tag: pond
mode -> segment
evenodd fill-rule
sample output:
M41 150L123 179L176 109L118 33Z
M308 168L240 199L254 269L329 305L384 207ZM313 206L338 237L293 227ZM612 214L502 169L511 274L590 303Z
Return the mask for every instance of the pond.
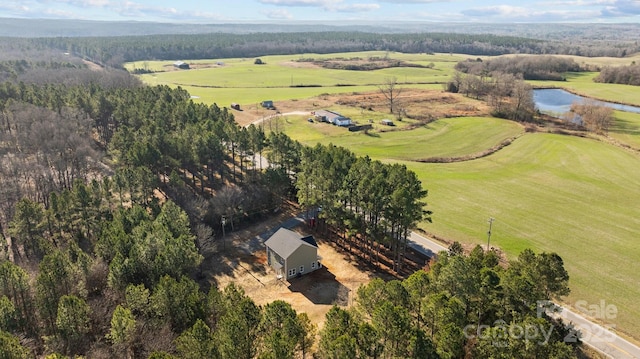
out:
M578 95L576 95L561 89L535 89L533 92L534 101L540 112L558 116L569 111L571 106L575 102L583 102L589 99ZM624 105L601 101L596 101L597 104L607 106L617 110L629 112L640 113L640 107Z

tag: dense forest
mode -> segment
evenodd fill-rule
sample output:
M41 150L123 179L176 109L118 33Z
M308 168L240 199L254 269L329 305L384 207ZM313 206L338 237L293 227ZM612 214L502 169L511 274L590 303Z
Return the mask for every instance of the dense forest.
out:
M45 51L53 49L88 59L97 63L119 68L124 62L146 60L167 60L246 57L270 55L364 51L378 50L411 53L463 53L473 55L530 54L565 54L589 56L624 56L628 53L634 53L640 50L637 43L613 43L609 46L590 47L586 45L502 35L482 34L432 33L385 33L327 31L323 32L303 32L281 33L276 36L272 33L239 34L219 33L184 35L161 35L106 37L56 37L28 39L24 38L0 38L0 46L9 52L22 48L32 48Z

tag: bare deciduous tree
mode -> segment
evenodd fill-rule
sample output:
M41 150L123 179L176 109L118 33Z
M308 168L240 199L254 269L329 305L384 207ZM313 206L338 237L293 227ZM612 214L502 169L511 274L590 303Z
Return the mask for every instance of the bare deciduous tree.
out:
M536 108L531 85L521 80L513 82L513 87L511 93L510 100L512 107L512 119L519 121L530 121L533 117Z
M590 100L583 103L574 103L571 107L571 111L579 116L584 126L589 130L600 134L604 134L607 132L613 121L613 109L609 107L602 105L595 101Z
M214 212L220 217L225 217L225 224L230 224L233 231L234 229L234 219L239 213L241 209L240 207L244 200L243 190L235 186L227 186L217 192L215 196L211 200L211 205Z
M394 109L398 104L398 100L404 88L398 86L397 77L392 77L390 78L386 78L383 84L378 86L380 92L385 98L390 109L390 113L394 113Z

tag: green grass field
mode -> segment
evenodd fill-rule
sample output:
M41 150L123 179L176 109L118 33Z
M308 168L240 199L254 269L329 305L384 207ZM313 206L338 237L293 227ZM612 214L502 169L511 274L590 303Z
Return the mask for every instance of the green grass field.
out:
M410 130L401 130L402 122L395 122L400 125L398 129L382 125L378 121L374 123L374 130L367 134L360 132L350 132L345 129L324 123L310 123L302 118L292 118L284 123L283 131L291 137L311 146L317 143L327 144L331 143L335 145L344 147L359 155L367 155L374 159L383 160L399 160L416 161L432 157L454 157L471 156L499 144L505 139L516 136L524 131L521 125L514 122L491 118L484 118L465 117L438 120L427 125ZM392 130L388 132L380 132L380 130Z
M429 208L434 211L433 224L420 224L424 229L443 237L471 243L486 244L487 219L494 216L492 243L514 258L522 249L531 248L537 251L554 251L561 255L571 276L570 285L572 292L567 301L586 300L591 303L597 303L602 299L617 306L620 312L615 324L627 333L640 333L640 308L636 305L640 292L640 274L637 270L637 261L640 256L640 244L637 240L640 222L640 157L622 149L593 140L551 134L526 134L511 145L489 157L467 162L447 164L422 164L406 161L407 166L415 171L429 192Z
M346 147L359 155L367 155L380 160L401 162L417 173L428 193L429 210L434 211L433 223L421 223L420 227L438 236L467 243L486 244L487 219L494 217L492 245L499 247L512 259L525 248L541 251L556 252L561 255L571 276L570 285L572 293L565 302L572 304L579 300L597 304L601 299L618 307L619 316L608 324L614 324L627 334L640 333L640 309L636 305L636 298L640 296L640 274L635 263L640 256L640 242L636 241L640 227L640 156L623 149L591 139L540 133L526 134L493 155L472 161L444 164L416 163L415 159L431 156L463 156L479 152L523 131L517 123L491 118L465 118L443 119L414 130L367 134L349 132L342 128L322 123L309 123L301 116L292 116L281 120L279 128L305 144L330 143Z
M377 129L370 134L354 133L328 124L310 123L302 116L285 116L278 120L277 127L305 144L332 143L346 147L356 153L387 161L400 161L415 171L429 192L429 209L433 211L433 224L421 223L420 227L443 238L469 243L486 244L487 218L494 217L492 243L512 258L525 248L541 251L554 251L562 256L571 277L570 284L572 292L566 303L584 300L596 305L601 300L617 306L619 313L613 323L623 332L638 338L640 331L640 308L636 304L640 294L640 274L637 263L640 258L640 154L592 139L529 132L495 154L477 160L445 164L417 163L416 159L439 156L463 156L478 153L522 132L522 128L515 123L491 118L468 118L442 119L411 131L379 132L379 120L388 114L360 113L358 109L335 108L340 112L362 122L371 117ZM457 61L465 59L468 55L420 55L377 52L320 55L270 56L261 57L266 65L253 65L253 59L224 59L224 66L200 70L159 72L141 77L149 84L180 85L204 102L225 105L234 101L249 107L265 99L279 100L308 98L324 93L343 93L376 91L375 82L394 75L401 82L411 82L413 77L425 82L446 82ZM423 64L434 63L434 69L390 69L368 72L297 68L287 67L283 63L298 58L385 56ZM530 82L539 87L563 87L580 94L606 100L640 105L640 87L593 83L594 73L568 74L566 82ZM640 149L640 115L616 111L616 120L610 132L611 138ZM631 58L617 60L576 58L577 62L626 64ZM149 68L160 69L172 62L148 62ZM323 87L290 88L291 84L319 84ZM410 86L441 90L439 83ZM214 63L219 60L201 60L188 63ZM263 125L274 129L274 120ZM338 84L354 84L358 86L335 86Z
M615 111L615 120L609 131L609 136L636 149L640 149L640 114L619 111Z
M216 103L223 107L234 101L245 106L257 103L265 99L279 100L308 98L325 93L369 92L377 90L377 86L389 78L395 77L400 84L406 84L414 88L442 89L440 84L447 82L453 72L453 68L457 62L464 60L468 56L457 54L408 54L374 51L354 53L283 55L259 57L267 64L255 66L254 59L220 59L185 61L193 65L209 65L213 67L184 70L173 70L173 61L150 61L125 64L126 69L147 68L156 72L139 76L146 84L155 85L181 86L201 101L207 103ZM371 71L358 71L336 70L309 67L294 61L303 58L325 59L338 58L360 58L365 59L373 57L385 57L425 66L432 63L434 68L416 68L412 67L390 68Z

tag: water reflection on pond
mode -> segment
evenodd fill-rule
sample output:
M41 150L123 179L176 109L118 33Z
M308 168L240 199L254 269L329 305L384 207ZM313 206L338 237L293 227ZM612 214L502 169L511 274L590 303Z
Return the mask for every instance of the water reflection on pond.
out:
M576 95L561 89L537 89L533 91L534 101L540 112L558 116L563 114L569 111L572 104L575 102L581 103L589 99L578 95ZM619 110L629 112L640 113L640 107L624 105L601 101L596 101L596 103Z

